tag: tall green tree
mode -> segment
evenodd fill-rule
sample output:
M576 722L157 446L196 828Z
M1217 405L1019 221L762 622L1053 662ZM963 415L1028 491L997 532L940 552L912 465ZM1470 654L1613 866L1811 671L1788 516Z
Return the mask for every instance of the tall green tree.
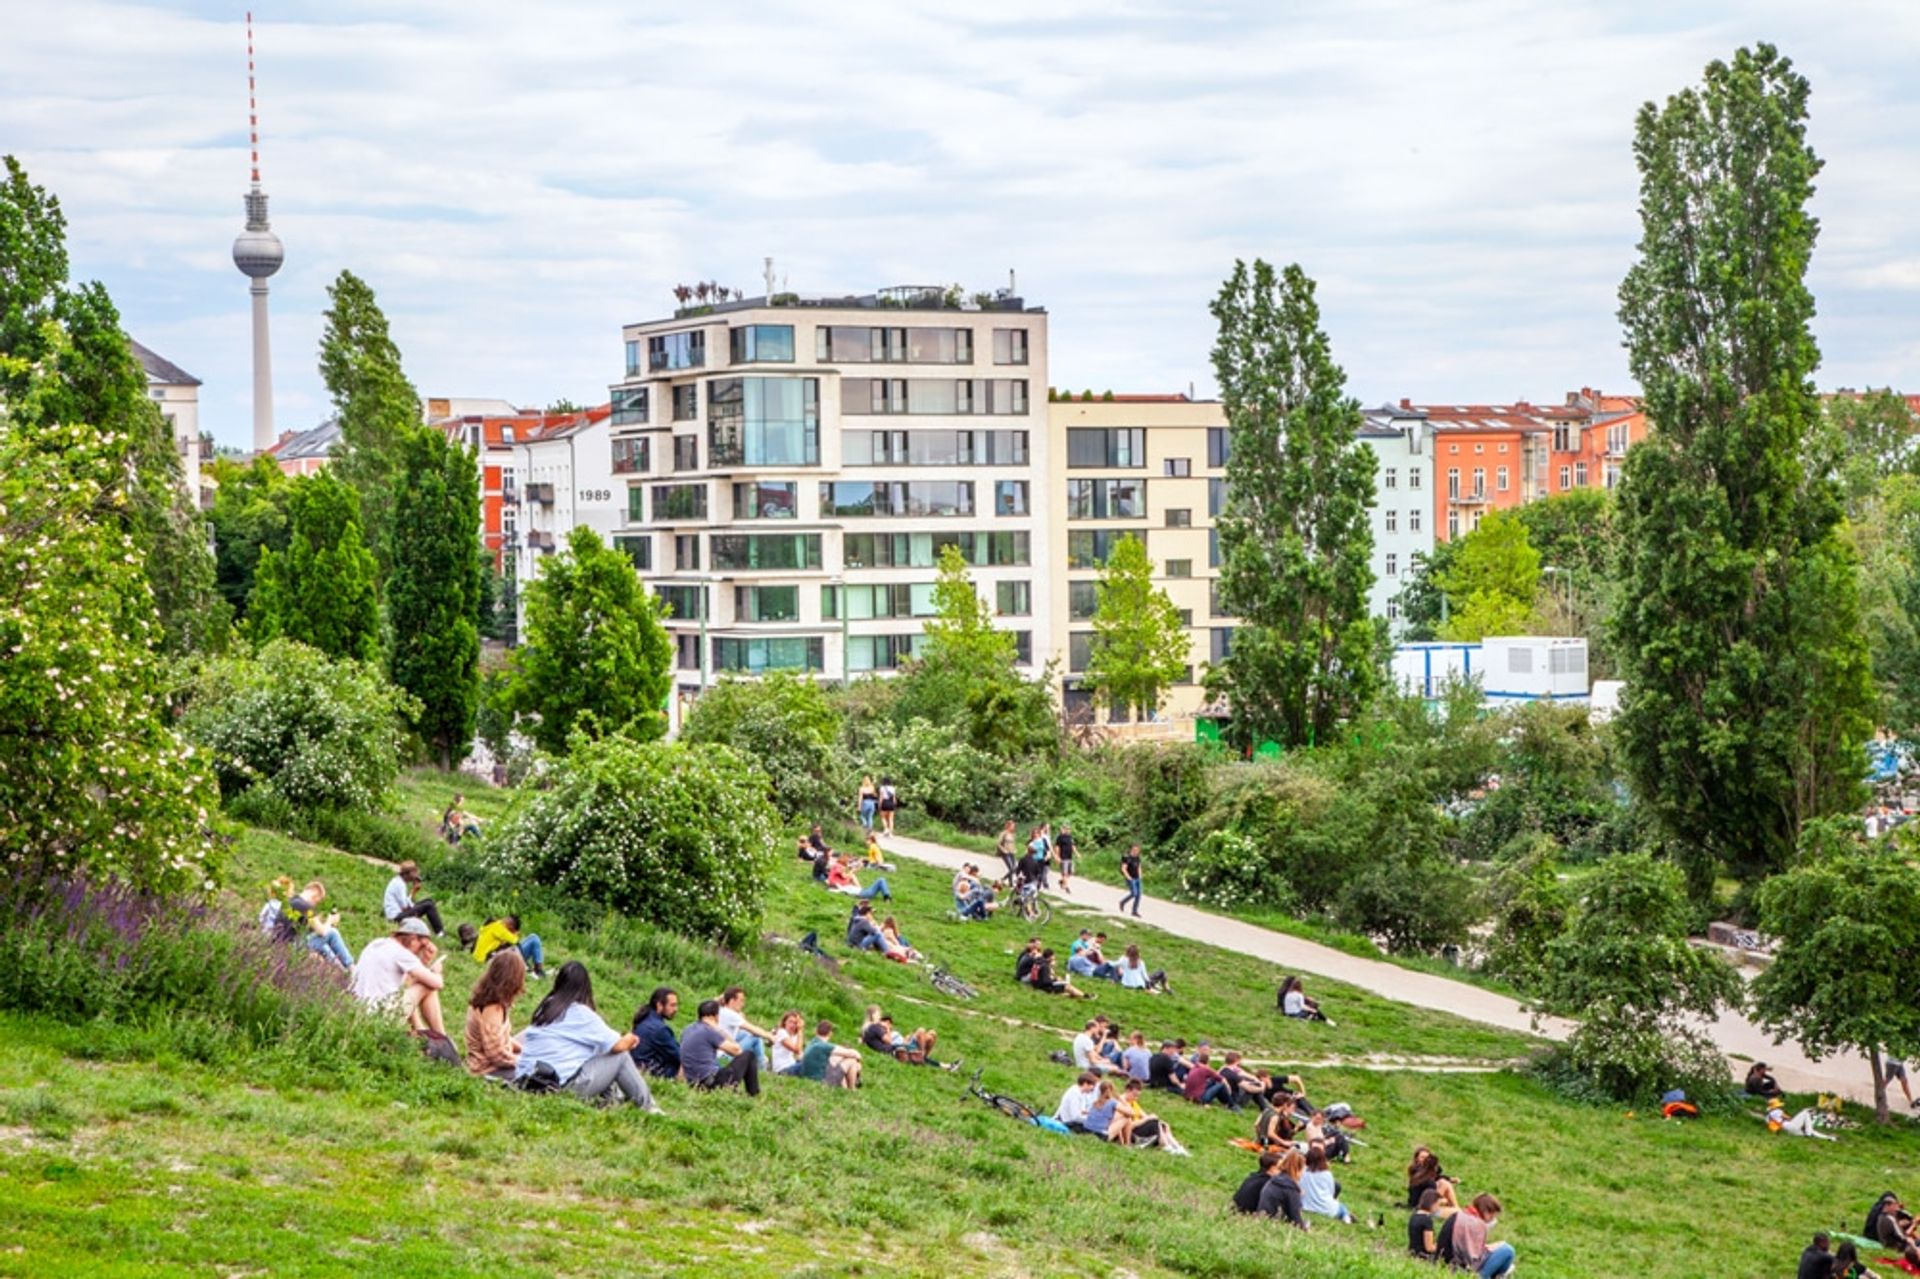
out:
M399 448L392 570L386 588L391 637L390 678L420 703L412 726L446 768L464 757L473 737L480 690L478 625L486 586L480 539L479 475L473 456L438 430L415 426L406 434Z
M563 752L576 725L593 738L617 734L645 742L665 735L665 704L671 688L672 644L661 622L659 602L643 588L628 556L606 546L592 529L579 526L569 533L566 552L544 560L541 575L525 588L526 635L516 658L513 692L514 708L526 717L533 739L544 751Z
M1912 474L1920 460L1915 433L1920 432L1920 422L1904 397L1888 389L1836 394L1824 403L1825 421L1832 435L1831 445L1839 452L1839 467L1851 514L1876 490L1880 482L1896 474Z
M217 588L237 618L244 619L262 550L285 551L290 529L289 508L293 484L270 457L260 456L247 463L217 458L209 469L215 484L213 505L207 516L213 531Z
M1362 711L1384 683L1385 628L1369 616L1374 454L1355 440L1363 418L1322 331L1313 281L1295 264L1280 272L1258 259L1250 267L1240 261L1210 307L1219 327L1212 358L1230 434L1226 504L1218 522L1222 611L1240 618L1228 657L1208 669L1208 693L1229 698L1232 736L1242 746L1270 738L1291 745L1325 738L1336 725Z
M1619 723L1628 772L1680 850L1703 861L1692 880L1711 882L1707 866L1723 868L1750 884L1790 863L1805 822L1858 804L1873 695L1852 554L1838 535L1842 493L1830 472L1808 461L1820 409L1811 378L1819 357L1809 326L1815 304L1804 280L1818 226L1806 210L1820 163L1806 141L1808 84L1773 47L1762 45L1707 67L1704 84L1642 109L1636 131L1643 229L1638 258L1619 290L1630 361L1654 429L1629 455L1618 500L1624 558L1621 602L1613 621L1626 687Z
M1885 476L1860 503L1857 515L1848 523L1849 536L1860 563L1859 581L1862 615L1870 651L1872 669L1880 696L1879 721L1904 738L1920 737L1920 475L1899 473Z
M1854 1048L1870 1061L1878 1122L1889 1123L1887 1064L1920 1055L1920 1002L1913 998L1915 974L1920 971L1920 869L1894 851L1869 848L1861 837L1860 824L1833 819L1808 825L1804 863L1761 884L1756 896L1761 929L1780 943L1774 959L1752 985L1758 1021L1778 1038L1793 1038L1815 1061L1839 1049Z
M395 485L401 466L401 448L410 430L421 423L419 395L403 371L400 352L390 336L388 323L369 284L344 269L328 290L329 301L318 363L341 427L341 447L331 465L342 480L358 491L366 539L384 576L392 564Z
M1439 632L1442 639L1477 641L1489 636L1524 631L1541 577L1541 557L1530 543L1526 527L1514 513L1498 511L1489 514L1463 538L1441 583L1450 603L1450 616Z
M1191 643L1177 609L1166 592L1152 584L1152 562L1142 541L1131 535L1122 538L1105 563L1096 586L1096 610L1093 620L1094 635L1085 678L1089 690L1120 707L1145 713L1158 711L1169 687L1186 672Z
M357 493L326 471L292 481L288 503L289 523L288 545L283 553L264 548L259 556L247 619L249 637L261 643L282 637L312 646L327 655L377 663L381 653L381 622L375 563L363 539Z
M1461 538L1447 541L1438 541L1429 552L1415 552L1405 585L1397 596L1404 637L1413 641L1430 641L1438 639L1441 626L1450 620L1451 605L1441 584L1449 571L1461 544Z

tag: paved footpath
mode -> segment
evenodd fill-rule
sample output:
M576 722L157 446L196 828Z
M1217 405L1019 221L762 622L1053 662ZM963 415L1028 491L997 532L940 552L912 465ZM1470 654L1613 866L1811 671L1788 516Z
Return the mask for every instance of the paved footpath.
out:
M1147 895L1140 921L1176 935L1274 963L1278 968L1335 979L1395 1001L1443 1011L1495 1027L1562 1040L1572 1032L1573 1022L1545 1017L1537 1024L1519 1002L1478 986L1361 957L1249 923ZM1865 1060L1850 1052L1811 1062L1793 1043L1775 1046L1764 1032L1739 1013L1724 1013L1710 1029L1715 1042L1729 1056L1739 1078L1752 1060L1765 1060L1783 1087L1796 1092L1837 1092L1866 1105L1872 1102L1871 1072ZM883 841L887 851L955 870L965 861L986 866L995 858L898 834ZM1056 900L1107 918L1121 920L1117 888L1081 880L1079 892L1063 895L1056 886L1049 895ZM1892 1100L1896 1109L1905 1101L1896 1088Z

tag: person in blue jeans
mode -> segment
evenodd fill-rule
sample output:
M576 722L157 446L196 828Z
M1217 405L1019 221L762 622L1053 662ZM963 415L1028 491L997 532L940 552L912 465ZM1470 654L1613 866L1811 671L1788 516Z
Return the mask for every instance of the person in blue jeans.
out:
M1505 1242L1488 1244L1487 1232L1501 1215L1502 1206L1495 1196L1482 1193L1456 1215L1450 1249L1453 1261L1464 1266L1482 1279L1498 1279L1513 1270L1516 1258L1513 1246Z
M862 776L859 788L857 808L859 820L864 830L870 834L873 829L875 816L878 810L879 790L871 775Z
M1128 891L1120 900L1118 909L1123 912L1127 911L1129 900L1132 904L1132 914L1139 918L1142 899L1141 846L1136 843L1122 856L1120 866Z
M309 951L326 956L343 969L352 969L353 957L337 928L339 913L319 914L318 907L325 901L326 891L323 883L316 880L307 884L301 893L290 898L282 909L281 918L275 932L278 939L289 944L303 939Z

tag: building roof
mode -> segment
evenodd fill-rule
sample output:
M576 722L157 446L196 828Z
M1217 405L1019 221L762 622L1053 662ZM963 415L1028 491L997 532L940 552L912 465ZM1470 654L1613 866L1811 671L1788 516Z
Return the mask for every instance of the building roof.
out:
M477 425L486 450L510 450L518 445L564 437L608 419L612 412L611 403L590 408L559 413L528 412L497 416L474 414L436 419L429 424L452 436L461 437Z
M200 380L136 340L129 337L129 344L144 369L149 383L174 386L198 386L203 384Z
M329 457L341 438L341 429L337 419L331 419L315 427L301 432L289 432L267 450L268 454L281 461Z

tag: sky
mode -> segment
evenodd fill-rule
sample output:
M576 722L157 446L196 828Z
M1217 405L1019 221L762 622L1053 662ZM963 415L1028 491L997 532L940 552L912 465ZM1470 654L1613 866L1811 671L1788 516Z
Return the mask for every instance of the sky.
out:
M1630 389L1614 296L1638 238L1632 128L1638 107L1698 81L1705 63L1761 39L1780 45L1813 83L1811 141L1825 162L1814 207L1823 227L1813 269L1822 386L1920 385L1920 78L1920 7L1905 0L1723 3L1202 0L1010 0L701 4L579 0L259 3L256 28L263 181L288 261L271 283L276 422L284 430L324 421L329 407L314 365L329 281L348 268L373 285L422 394L599 403L622 371L621 324L669 315L675 284L711 280L759 294L768 255L783 290L840 294L899 284L1006 285L1050 312L1051 383L1096 391L1210 391L1211 297L1238 257L1298 262L1315 278L1334 353L1362 402L1556 401L1572 388ZM251 421L248 292L229 257L248 177L243 9L202 3L0 0L0 144L63 201L75 276L105 282L135 336L202 379L202 423L223 444L246 445Z

